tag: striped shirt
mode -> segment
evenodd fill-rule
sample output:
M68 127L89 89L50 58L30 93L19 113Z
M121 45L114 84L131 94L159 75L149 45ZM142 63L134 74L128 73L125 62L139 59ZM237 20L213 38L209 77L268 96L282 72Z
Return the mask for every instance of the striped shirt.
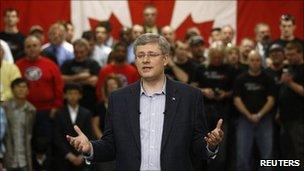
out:
M2 107L0 105L0 158L4 158L3 157L5 150L3 139L5 134L7 123L6 116Z
M166 81L165 80L162 90L151 95L148 95L141 84L140 99L140 126L141 148L141 165L140 170L161 170L160 161L161 144L162 138L165 105L166 95L165 89L166 85Z

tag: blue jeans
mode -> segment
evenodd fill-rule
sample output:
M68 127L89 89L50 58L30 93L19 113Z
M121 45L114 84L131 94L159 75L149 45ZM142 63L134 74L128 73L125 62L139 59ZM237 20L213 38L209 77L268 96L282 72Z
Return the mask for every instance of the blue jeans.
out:
M251 166L252 155L252 151L254 142L256 142L258 149L260 153L260 159L272 159L273 139L273 121L271 116L269 115L261 119L259 123L255 124L251 122L246 118L242 114L239 118L236 128L237 144L237 171L248 171L253 170ZM271 170L270 168L264 167L260 167L259 171L260 170Z

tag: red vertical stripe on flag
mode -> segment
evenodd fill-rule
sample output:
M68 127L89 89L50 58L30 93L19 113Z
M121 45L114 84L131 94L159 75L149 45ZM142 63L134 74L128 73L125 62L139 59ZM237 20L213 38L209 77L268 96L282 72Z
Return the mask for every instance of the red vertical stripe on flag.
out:
M39 24L43 27L46 33L51 24L59 20L66 20L64 21L70 20L71 11L70 8L70 1L22 1L18 0L20 1L0 1L1 20L0 25L1 32L4 28L3 13L5 9L10 8L14 8L18 10L19 12L20 20L19 24L19 28L22 33L27 34L31 26Z
M304 1L280 0L280 1L238 1L237 8L237 31L238 35L237 38L237 42L240 42L241 39L245 37L254 38L255 34L254 33L254 28L257 23L262 22L268 23L270 25L273 39L277 39L280 35L279 24L279 19L281 15L287 13L293 15L296 19L296 23L297 27L295 33L296 36L302 39L304 38L303 31L303 26L304 16L303 11Z

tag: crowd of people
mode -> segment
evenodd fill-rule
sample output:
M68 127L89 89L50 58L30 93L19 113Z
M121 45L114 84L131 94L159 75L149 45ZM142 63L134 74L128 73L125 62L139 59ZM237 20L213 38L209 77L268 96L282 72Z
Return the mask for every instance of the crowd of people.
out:
M116 167L114 161L86 166L83 155L72 148L66 140L65 135L76 135L72 125L77 125L92 140L101 138L104 133L109 93L140 80L134 61L141 57L134 54L134 40L144 33L153 33L163 35L171 45L171 54L165 71L167 78L185 83L200 89L204 97L205 112L207 116L209 131L214 128L219 118L223 118L225 136L215 160L201 161L208 170L238 170L243 171L252 170L257 167L254 160L263 159L299 159L304 162L304 77L303 40L294 36L296 21L292 15L285 14L279 19L280 37L276 39L271 36L271 27L266 23L258 23L251 31L255 32L255 39L243 38L238 46L234 43L236 32L230 25L213 28L208 38L203 38L198 28L194 27L188 28L183 40L177 40L173 28L169 26L160 27L156 25L157 9L153 6L147 6L143 12L144 21L142 25L136 24L129 28L122 28L119 39L115 39L111 34L111 26L109 21L102 21L96 27L84 32L81 38L74 38L74 27L71 22L59 21L48 27L48 42L45 42L44 29L38 25L32 26L26 36L18 30L19 15L17 9L8 9L4 11L5 28L0 33L0 102L0 169L16 170L112 170ZM151 58L160 55L152 53L145 55ZM267 170L272 168L262 168Z

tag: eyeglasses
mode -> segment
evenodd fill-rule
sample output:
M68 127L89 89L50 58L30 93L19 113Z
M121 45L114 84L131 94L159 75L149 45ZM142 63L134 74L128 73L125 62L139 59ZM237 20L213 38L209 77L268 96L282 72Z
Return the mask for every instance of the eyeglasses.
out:
M137 54L136 57L139 59L144 59L144 58L146 55L149 59L158 57L158 56L162 55L162 53L158 53L151 52L147 53L146 54L144 53Z

